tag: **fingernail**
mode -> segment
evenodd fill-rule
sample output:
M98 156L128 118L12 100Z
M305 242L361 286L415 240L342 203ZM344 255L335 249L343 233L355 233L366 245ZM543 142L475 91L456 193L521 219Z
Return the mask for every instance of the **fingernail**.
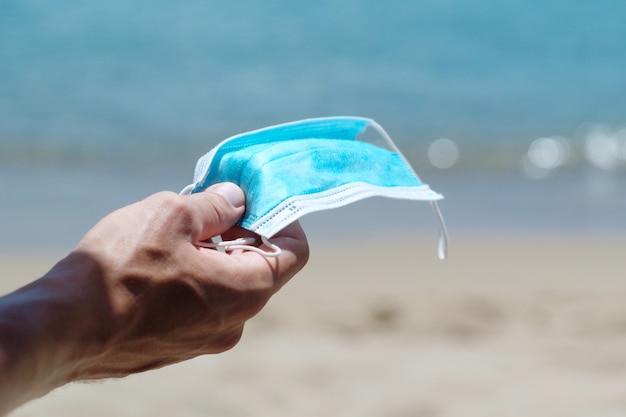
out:
M245 196L243 191L238 186L233 183L227 182L216 184L208 188L208 192L209 191L222 195L233 207L238 208L245 204Z

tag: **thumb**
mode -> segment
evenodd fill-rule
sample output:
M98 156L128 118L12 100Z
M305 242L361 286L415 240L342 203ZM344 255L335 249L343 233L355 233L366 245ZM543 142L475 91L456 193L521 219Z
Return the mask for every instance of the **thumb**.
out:
M202 241L223 233L236 224L243 214L245 210L245 196L243 190L233 183L227 182L212 185L212 186L201 192L189 196L194 212L194 218L201 220L201 228L197 231L198 235L193 237L198 241Z

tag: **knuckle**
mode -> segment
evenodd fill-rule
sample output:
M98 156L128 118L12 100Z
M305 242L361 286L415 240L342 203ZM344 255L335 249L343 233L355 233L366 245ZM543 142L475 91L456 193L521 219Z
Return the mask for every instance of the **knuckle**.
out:
M158 201L158 205L163 209L174 212L179 212L184 211L188 208L181 196L172 192L164 191L155 194L151 197Z
M186 229L190 227L193 220L193 213L192 209L185 199L176 193L164 191L155 194L148 199L153 205L153 214L159 217L163 223L176 224L183 226Z

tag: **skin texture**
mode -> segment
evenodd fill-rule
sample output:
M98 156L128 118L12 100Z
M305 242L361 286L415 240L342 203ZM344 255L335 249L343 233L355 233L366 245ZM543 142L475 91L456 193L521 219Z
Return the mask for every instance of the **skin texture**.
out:
M42 278L0 299L0 414L4 414L25 402L72 381L119 377L172 364L205 354L219 353L232 348L240 339L245 322L259 312L273 294L304 266L308 258L308 247L305 235L298 223L291 224L271 240L283 250L278 258L268 258L250 251L220 252L195 245L220 233L225 240L252 234L234 226L245 210L245 199L242 191L232 183L216 184L203 193L186 196L163 192L111 213L92 228L69 255L58 263Z

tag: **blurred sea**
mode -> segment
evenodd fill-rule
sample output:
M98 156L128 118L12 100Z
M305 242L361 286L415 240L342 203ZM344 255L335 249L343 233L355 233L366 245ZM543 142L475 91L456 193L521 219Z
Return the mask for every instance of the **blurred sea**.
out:
M281 0L255 1L74 1L1 0L0 11L0 249L68 250L97 219L114 209L162 189L178 191L190 181L196 159L227 136L277 123L318 116L351 115L371 117L384 126L415 166L422 179L447 197L441 205L452 235L526 234L540 236L548 233L622 235L626 232L626 69L626 1L454 0L402 1L353 0L305 2ZM407 233L421 236L435 234L435 223L426 205L375 199L330 212L318 213L304 219L314 240L347 236L377 239Z

